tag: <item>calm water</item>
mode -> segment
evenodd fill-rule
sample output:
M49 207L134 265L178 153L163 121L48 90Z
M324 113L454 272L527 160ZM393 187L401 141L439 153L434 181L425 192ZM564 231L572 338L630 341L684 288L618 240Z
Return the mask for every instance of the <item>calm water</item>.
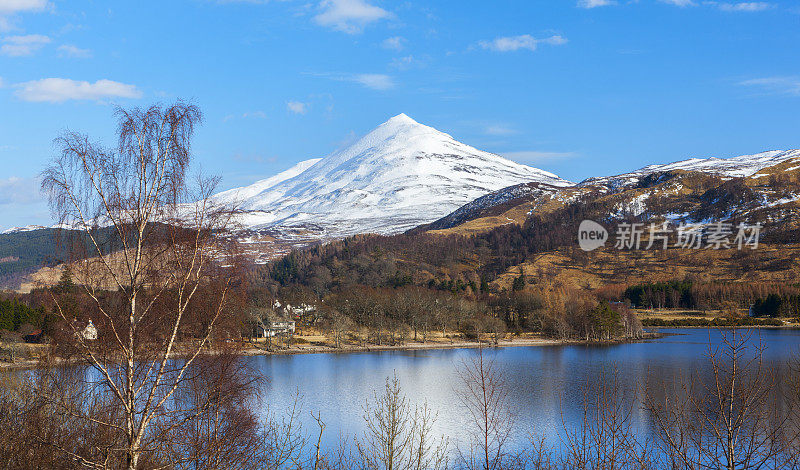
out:
M476 349L404 351L259 357L248 358L270 379L264 391L264 408L279 413L285 411L299 391L303 409L302 420L307 430L314 430L308 411L320 412L326 424L326 443L333 444L341 437L363 432L363 405L376 391L380 392L387 377L396 374L405 393L412 403L427 403L438 415L436 431L457 441L467 423L467 418L456 393L460 380L457 372L463 361L476 354ZM647 384L657 387L696 371L701 377L708 373L707 353L709 344L719 344L721 331L712 329L662 329L661 332L677 334L646 342L605 346L572 346L514 347L485 351L505 373L510 386L510 402L515 406L517 438L519 443L530 430L552 437L565 426L575 426L582 417L583 389L615 369L630 398L640 405L642 385ZM779 368L782 361L800 354L800 330L765 330L753 332L753 340L760 339L766 347L765 360ZM634 406L633 423L644 432L650 428L650 416L639 406Z

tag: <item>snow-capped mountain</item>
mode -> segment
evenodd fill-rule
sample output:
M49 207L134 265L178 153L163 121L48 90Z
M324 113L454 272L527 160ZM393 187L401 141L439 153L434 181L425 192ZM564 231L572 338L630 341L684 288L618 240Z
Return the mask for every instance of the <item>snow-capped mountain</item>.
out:
M800 149L783 151L769 151L751 155L744 155L727 159L715 158L692 158L672 163L648 165L636 171L614 176L588 178L580 183L579 186L600 185L616 188L637 184L643 177L655 173L677 170L690 171L696 171L715 174L728 178L752 176L760 170L794 158L800 158Z
M249 186L224 192L215 196L218 202L234 204L240 212L239 220L246 228L290 233L313 233L322 238L333 238L366 232L387 234L396 233L436 220L478 197L505 187L525 182L539 182L554 186L568 186L572 184L550 173L520 164L458 142L449 135L415 121L403 113L390 119L350 146L321 159L307 160L276 176Z
M47 227L39 225L28 225L23 227L14 227L0 232L0 234L9 234L39 230L46 229Z

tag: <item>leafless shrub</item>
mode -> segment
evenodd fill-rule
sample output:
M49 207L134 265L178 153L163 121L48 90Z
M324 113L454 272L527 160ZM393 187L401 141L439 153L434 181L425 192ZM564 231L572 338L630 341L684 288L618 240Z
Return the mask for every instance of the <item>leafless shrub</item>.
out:
M467 449L458 448L459 465L470 470L493 470L505 468L508 460L512 457L507 448L512 434L514 418L509 407L508 386L494 361L486 357L483 348L479 348L477 354L465 362L459 372L461 380L461 388L459 392L462 403L468 413L470 428L464 431L470 441Z
M798 456L796 449L797 436L789 422L791 412L785 403L781 403L775 371L765 365L763 357L764 344L750 344L752 332L731 331L723 333L720 347L709 345L708 358L711 365L711 380L703 381L696 374L683 380L677 393L668 391L661 395L648 393L647 407L654 416L662 449L668 464L674 468L775 469L796 467ZM660 401L655 396L664 396Z
M656 468L653 449L650 443L640 439L631 419L636 403L623 389L616 369L608 376L601 370L599 382L593 384L587 383L583 389L583 408L582 419L577 429L570 429L562 418L563 431L561 437L564 449L558 459L562 468L585 469L643 469Z
M396 374L392 379L387 378L383 394L375 396L375 401L372 405L366 404L364 408L364 418L367 428L364 438L355 441L360 459L360 466L366 469L383 470L401 470L446 469L448 464L447 453L447 441L443 438L438 441L432 437L432 427L435 421L435 417L427 406L413 407L409 404L400 387Z

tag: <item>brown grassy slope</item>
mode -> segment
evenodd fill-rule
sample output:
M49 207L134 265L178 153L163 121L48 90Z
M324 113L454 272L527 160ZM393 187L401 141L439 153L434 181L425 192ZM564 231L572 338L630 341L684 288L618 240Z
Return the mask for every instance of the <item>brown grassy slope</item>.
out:
M612 284L637 284L650 282L689 279L701 282L723 281L734 282L776 282L792 284L800 282L800 243L786 245L760 245L757 250L717 250L703 249L695 250L683 249L624 251L609 247L586 253L578 249L561 249L536 255L532 259L520 265L512 267L494 281L494 287L501 289L510 289L514 278L523 270L529 283L543 282L559 286L592 289Z

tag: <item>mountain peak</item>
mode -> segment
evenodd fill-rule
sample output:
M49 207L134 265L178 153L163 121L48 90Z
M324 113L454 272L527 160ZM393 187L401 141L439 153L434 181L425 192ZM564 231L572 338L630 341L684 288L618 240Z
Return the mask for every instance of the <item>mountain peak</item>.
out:
M404 113L402 113L392 117L380 125L367 135L373 134L377 133L385 137L389 137L410 130L432 130L434 129L419 123Z
M419 123L404 113L401 113L387 120L385 124L393 123L402 124L417 124Z

